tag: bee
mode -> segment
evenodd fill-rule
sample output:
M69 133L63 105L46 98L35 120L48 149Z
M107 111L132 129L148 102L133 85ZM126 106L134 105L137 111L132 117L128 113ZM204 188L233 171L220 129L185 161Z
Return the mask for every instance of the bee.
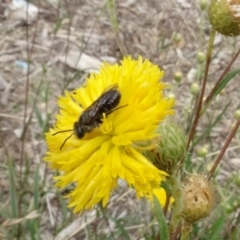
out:
M73 128L74 129L68 130L59 131L53 134L54 135L65 132L72 131L74 132L70 135L70 136L66 138L60 148L61 151L63 147L68 139L72 137L75 133L76 138L82 139L85 135L86 133L90 133L102 123L103 113L107 116L113 112L123 107L128 106L126 105L118 107L117 107L119 103L121 98L121 94L119 90L118 89L118 85L116 84L109 88L101 95L88 107L83 111L78 120L74 123Z

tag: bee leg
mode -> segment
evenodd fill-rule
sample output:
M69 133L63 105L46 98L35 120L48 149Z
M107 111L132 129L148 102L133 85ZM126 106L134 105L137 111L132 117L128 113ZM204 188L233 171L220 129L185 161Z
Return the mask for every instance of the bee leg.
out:
M120 106L111 110L107 112L106 111L106 116L107 116L113 112L117 110L127 106L129 104L125 104L127 105Z

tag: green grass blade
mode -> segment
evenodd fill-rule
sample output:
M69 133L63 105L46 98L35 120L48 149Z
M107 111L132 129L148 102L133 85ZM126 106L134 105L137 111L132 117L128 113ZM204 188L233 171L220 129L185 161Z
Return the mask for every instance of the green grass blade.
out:
M115 222L116 226L120 233L120 236L127 240L131 240L130 237L124 227L121 223L121 221L120 223L121 219L116 219L112 217L108 216L105 217L107 217L113 221Z
M240 68L238 68L228 73L222 80L219 84L218 87L211 98L208 104L209 105L216 97L226 86L239 72L240 74Z
M199 137L198 136L195 142L194 140L193 146L195 146L202 140L211 133L211 131L216 124L221 120L222 116L223 116L230 105L231 103L231 101L228 102L228 103L221 112L216 118L213 123L210 124L203 132Z
M155 195L153 200L155 212L158 223L159 229L160 239L163 240L169 240L169 234L168 227L166 221L166 219L163 213L162 208L157 198L156 197Z
M221 232L224 226L224 224L226 221L226 219L222 216L220 216L218 220L211 226L210 230L211 234L211 238L209 239L214 240L218 240L221 234Z
M37 209L35 210L39 209L40 201L40 190L39 186L40 182L39 171L39 164L36 168L34 176L34 187L33 191L34 203L34 209Z
M48 82L45 88L43 94L44 94L43 97L44 95L43 101L47 104L49 100L50 92L50 87Z
M36 115L38 122L42 129L44 122L40 112L37 107L37 105L34 106L34 111Z
M61 18L57 19L57 21L54 27L53 33L56 34L60 28L61 28L63 19L59 19Z
M61 214L62 212L62 217L60 229L63 229L66 225L69 220L68 218L72 216L71 215L69 216L68 217L69 214L67 206L67 202L66 201L63 197L58 191L57 193L57 197L60 204Z
M13 218L17 218L18 212L18 200L16 186L16 178L15 180L16 173L13 165L11 159L9 159L8 162L8 166L9 180L10 186L9 191L11 206L11 217Z
M240 232L238 227L235 227L235 228L232 232L230 237L229 240L238 240L240 235ZM239 226L239 223L235 225L235 226Z

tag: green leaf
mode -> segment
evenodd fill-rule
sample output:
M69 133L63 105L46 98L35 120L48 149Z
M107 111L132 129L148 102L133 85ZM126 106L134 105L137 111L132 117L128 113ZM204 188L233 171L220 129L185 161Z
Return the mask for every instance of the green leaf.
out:
M120 233L121 237L122 237L127 240L131 240L131 237L130 239L129 235L122 224L121 223L121 219L117 219L112 217L107 214L106 213L106 209L101 205L103 204L99 204L99 209L102 215L103 215L103 219L104 217L107 223L109 219L115 222L116 226ZM114 239L113 232L110 232L111 235L111 239Z
M219 84L216 90L210 100L208 104L209 105L216 97L226 86L239 72L240 74L240 68L238 68L228 73L222 80Z
M39 125L42 127L44 122L41 114L40 111L39 111L37 106L35 104L34 109L34 111L36 115Z
M131 240L130 237L124 227L121 223L121 221L120 223L121 219L115 219L111 217L109 217L111 220L115 222L116 226L120 233L120 236L127 240Z
M221 120L222 116L223 116L230 105L231 103L231 101L229 101L220 114L216 117L215 121L208 126L199 137L198 136L195 142L194 140L193 147L195 146L202 140L207 136L208 136L215 125Z
M169 240L169 233L167 224L166 219L163 213L162 208L155 194L153 199L155 212L158 223L159 229L160 239L163 240Z
M221 235L221 232L223 228L223 226L226 221L226 219L225 218L221 216L211 227L210 229L211 233L211 238L209 239L214 240L218 240Z
M34 179L34 183L33 187L34 186L33 190L34 204L34 209L36 209L36 211L39 207L40 203L40 188L39 186L40 182L39 169L39 165L37 165L35 172Z
M57 34L58 30L61 28L63 19L59 19L61 18L57 19L57 21L54 27L53 33L56 34Z

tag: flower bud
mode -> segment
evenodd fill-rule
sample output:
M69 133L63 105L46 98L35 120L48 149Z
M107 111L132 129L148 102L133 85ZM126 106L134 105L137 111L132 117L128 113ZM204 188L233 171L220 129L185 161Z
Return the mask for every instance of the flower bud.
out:
M212 0L209 7L209 18L212 25L215 30L224 35L229 36L236 36L240 34L240 1L238 0Z
M215 201L214 191L213 190L213 186L209 183L205 177L199 174L194 173L189 176L184 185L183 194L183 210L182 214L185 221L191 223L192 223L208 216L209 216L213 209Z
M182 76L182 72L178 71L177 70L174 74L174 80L177 82L181 82Z
M181 42L183 38L181 34L180 33L176 33L174 36L174 39L173 39L175 43L180 43Z
M235 111L234 116L237 120L238 119L240 118L240 109L239 109Z
M197 56L197 60L199 64L200 64L204 63L206 59L206 55L202 52L198 52L196 58Z
M170 173L174 170L177 165L185 156L186 150L187 138L185 134L184 133L183 129L172 120L166 120L165 122L160 124L157 133L159 133L160 137L160 141L157 147L152 151L148 153L147 153L152 161L158 168L167 172Z
M208 5L207 0L200 0L200 6L201 10L205 10L206 9Z
M196 95L199 93L200 87L198 83L194 82L195 83L192 83L190 88L191 92L191 94L195 96Z
M200 157L206 157L206 156L208 153L208 145L207 147L206 145L202 147L197 150L197 156Z

